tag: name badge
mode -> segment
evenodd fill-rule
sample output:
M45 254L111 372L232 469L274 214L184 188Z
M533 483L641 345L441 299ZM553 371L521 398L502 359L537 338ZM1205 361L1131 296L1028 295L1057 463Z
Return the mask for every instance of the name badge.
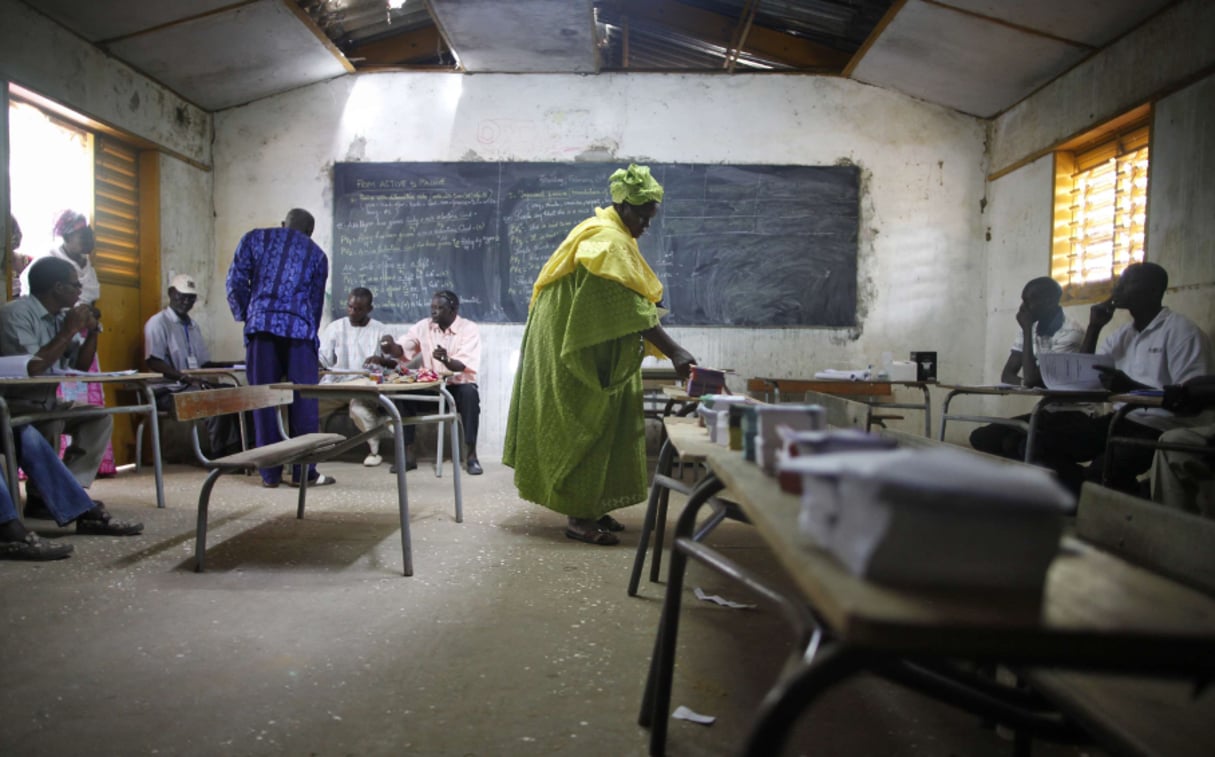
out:
M200 368L200 366L197 357L193 355L189 355L187 361L187 365L188 369L196 369Z

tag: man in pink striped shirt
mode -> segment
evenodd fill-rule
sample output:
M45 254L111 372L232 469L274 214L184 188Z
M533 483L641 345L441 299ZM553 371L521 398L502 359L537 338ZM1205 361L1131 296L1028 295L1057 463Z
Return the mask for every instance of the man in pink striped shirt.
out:
M466 470L471 475L480 475L483 471L477 456L476 444L479 425L480 403L477 381L481 356L481 342L478 328L475 323L459 316L459 298L452 290L441 290L434 293L431 303L431 317L419 321L393 344L385 344L385 352L407 362L420 362L421 366L447 377L447 387L453 398L460 416L467 450L465 458ZM408 448L414 440L414 426L406 426L404 430L408 469L416 468L416 462Z

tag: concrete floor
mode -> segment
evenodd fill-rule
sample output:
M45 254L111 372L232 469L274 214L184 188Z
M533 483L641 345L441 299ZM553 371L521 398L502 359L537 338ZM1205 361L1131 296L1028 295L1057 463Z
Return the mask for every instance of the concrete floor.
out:
M415 576L403 578L395 492L388 470L337 462L320 467L339 483L311 491L306 520L294 519L295 489L264 490L252 477L221 478L212 501L207 574L192 572L195 505L202 470L172 465L166 475L167 510L156 510L151 477L147 472L98 481L91 492L119 515L144 520L144 535L126 539L83 537L33 521L40 533L75 543L75 556L49 565L0 562L1 612L6 647L0 681L0 755L289 754L334 755L644 755L648 733L635 724L663 587L644 582L641 597L627 598L625 588L643 512L641 505L616 513L628 527L620 547L592 547L564 538L562 517L516 499L509 470L489 460L482 478L464 477L465 523L454 523L450 474L437 480L425 463L409 476ZM789 652L789 634L773 609L729 610L688 597L673 702L718 718L712 727L672 721L668 755L730 755L738 752L759 699ZM966 715L874 679L859 679L826 696L800 726L789 755L1011 755L1013 745ZM749 527L727 523L711 539L760 572L773 573L766 552ZM687 586L752 603L742 589L694 565ZM1092 749L1035 746L1035 755L1096 754Z

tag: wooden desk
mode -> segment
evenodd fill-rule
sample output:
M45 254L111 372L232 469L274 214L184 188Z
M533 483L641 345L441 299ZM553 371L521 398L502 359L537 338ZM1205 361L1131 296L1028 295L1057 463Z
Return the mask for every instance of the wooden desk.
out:
M873 409L914 409L924 413L925 436L931 436L931 399L929 388L933 382L868 380L860 381L816 379L783 379L758 377L748 380L748 392L762 394L765 401L780 402L782 394L803 395L808 392L814 392L847 398L865 403L870 409L870 415L866 423L866 430L877 418L873 416ZM919 403L901 403L893 400L895 386L918 388L922 393L923 401Z
M133 373L120 375L93 374L45 375L36 377L0 379L0 435L7 464L8 479L15 504L20 505L19 488L16 484L19 464L16 458L12 427L54 419L122 414L140 414L146 416L152 432L154 481L158 508L165 508L160 437L156 403L150 382L164 380L163 375L158 373ZM3 389L18 387L24 388L57 385L62 383L87 383L114 384L135 390L145 401L141 403L111 407L80 405L65 409L43 412L33 412L12 416Z
M230 379L234 387L242 384L240 376L245 373L244 367L225 367L188 369L180 371L184 375L206 378L223 378ZM139 472L142 468L142 455L143 429L147 423L147 419L141 419L135 433L135 469ZM248 449L249 437L244 414L238 414L238 423L242 449ZM163 375L157 374L162 381L169 382ZM159 443L154 439L154 446L159 447ZM158 387L153 384L153 390Z
M1093 391L1058 391L1045 389L990 385L971 385L939 384L941 388L950 390L943 404L939 439L944 442L947 422L951 420L978 423L988 423L1019 428L1027 433L1024 462L1031 463L1041 414L1048 406L1055 405L1101 403L1108 401L1109 393L1103 390ZM950 414L949 409L954 398L962 395L1039 397L1032 411L1028 422L1002 416Z
M373 429L360 435L370 437L388 423L392 423L404 570L404 575L413 576L413 570L406 474L405 448L403 430L405 424L450 423L456 522L463 522L460 473L459 417L455 410L454 400L442 382L396 383L370 384L340 383L304 385L286 383L273 384L271 388L292 390L300 397L338 399L374 399L386 411L387 419ZM437 413L423 416L402 417L395 403L398 400L433 402L437 405Z
M695 488L678 522L665 599L640 720L651 727L651 754L663 753L683 583L688 557L712 561L718 569L729 560L691 539L698 509L725 486L796 584L800 597L819 620L825 641L821 650L809 649L767 694L744 753L755 756L777 754L796 718L827 688L860 672L870 672L933 695L975 713L1033 733L1057 733L1060 723L1028 708L1021 694L964 676L946 666L953 659L1065 669L1120 672L1201 680L1215 671L1215 599L1073 539L1066 539L1048 575L1041 599L988 592L905 589L879 585L853 576L830 555L802 537L797 524L800 498L781 492L775 480L734 452L717 448L706 453L711 473Z

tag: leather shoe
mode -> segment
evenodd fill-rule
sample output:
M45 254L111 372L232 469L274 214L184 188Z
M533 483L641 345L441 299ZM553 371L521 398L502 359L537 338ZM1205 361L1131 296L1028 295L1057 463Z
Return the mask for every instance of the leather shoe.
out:
M416 470L418 466L417 461L413 459L407 458L405 468L406 472ZM390 473L394 474L397 472L397 468L394 463L390 468Z
M466 469L469 475L482 475L483 470L479 462L476 458L469 458L466 463Z

